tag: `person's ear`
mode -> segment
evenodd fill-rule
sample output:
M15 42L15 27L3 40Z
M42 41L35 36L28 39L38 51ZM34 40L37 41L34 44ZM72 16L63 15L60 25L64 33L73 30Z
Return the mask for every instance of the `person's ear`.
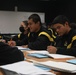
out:
M40 23L38 20L37 24L39 25Z
M68 24L68 22L65 22L66 27Z

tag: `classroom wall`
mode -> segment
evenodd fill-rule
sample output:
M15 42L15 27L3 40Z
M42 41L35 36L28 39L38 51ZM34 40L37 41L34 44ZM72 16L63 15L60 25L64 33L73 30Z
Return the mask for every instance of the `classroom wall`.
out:
M23 12L21 11L26 12L26 11L29 12L44 12L45 14L45 21L48 25L49 22L53 22L52 21L57 15L61 14L65 15L69 18L71 22L76 22L76 0L2 0L0 3L0 10L5 11L3 10L10 11L14 11L15 6L18 6L18 11Z
M22 21L27 20L28 20L28 18L31 14L36 13L40 16L42 24L43 23L45 23L45 13L29 12L21 12L15 11L17 12L13 11L0 11L0 33L20 33L19 28Z

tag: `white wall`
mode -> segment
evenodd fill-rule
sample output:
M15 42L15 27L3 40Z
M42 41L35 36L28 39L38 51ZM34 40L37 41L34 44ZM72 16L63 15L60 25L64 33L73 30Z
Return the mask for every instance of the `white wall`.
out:
M19 33L19 28L21 21L26 20L28 20L28 18L31 14L35 13L39 14L39 15L41 19L42 23L45 23L45 13L29 12L22 12L8 11L0 11L0 33Z

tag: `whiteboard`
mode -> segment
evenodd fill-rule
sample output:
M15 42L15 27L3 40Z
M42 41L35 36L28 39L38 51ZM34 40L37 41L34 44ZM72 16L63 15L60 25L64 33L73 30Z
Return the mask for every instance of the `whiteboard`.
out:
M20 12L16 11L18 12L12 11L0 11L0 33L20 33L19 29L20 25L23 20L28 20L28 17L32 14L36 13L40 16L42 24L43 23L45 23L45 13L29 12Z

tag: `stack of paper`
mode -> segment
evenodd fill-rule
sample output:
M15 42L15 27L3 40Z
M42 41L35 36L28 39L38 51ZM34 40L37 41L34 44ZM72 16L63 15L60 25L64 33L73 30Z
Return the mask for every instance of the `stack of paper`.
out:
M33 55L34 53L34 55L38 54L42 55L41 54L45 56L46 58L46 56L50 57L54 59L60 59L71 58L75 58L76 57L67 55L57 54L51 54L47 51L27 51L29 54Z
M51 61L47 61L45 62L34 62L35 65L41 65L49 67L52 69L65 72L76 73L76 65L71 64L64 62L59 62Z
M47 54L48 56L53 58L56 59L61 59L72 58L76 58L73 56L68 55L56 54Z
M26 51L29 53L34 53L45 54L49 54L49 52L44 50L39 50L41 51Z
M29 48L25 48L21 46L15 46L20 50L31 50Z
M24 74L29 75L41 75L39 74L48 75L56 75L50 72L46 72L46 71L39 68L33 65L33 63L31 63L24 61L20 61L22 62L19 62L7 65L1 66L0 67L7 70L15 72L19 74L23 74L26 75Z

